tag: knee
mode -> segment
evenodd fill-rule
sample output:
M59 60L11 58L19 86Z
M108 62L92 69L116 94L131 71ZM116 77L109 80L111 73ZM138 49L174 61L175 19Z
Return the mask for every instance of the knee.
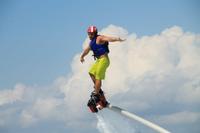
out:
M101 80L95 80L95 82L97 85L101 85Z

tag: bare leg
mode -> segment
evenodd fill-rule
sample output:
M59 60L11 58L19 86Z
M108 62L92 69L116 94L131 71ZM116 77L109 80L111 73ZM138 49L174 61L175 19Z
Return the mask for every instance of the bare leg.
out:
M101 80L99 80L95 79L95 76L94 75L89 73L90 76L94 84L94 88L96 93L98 94L101 88Z
M90 76L95 86L95 76L94 75L89 73Z
M95 90L97 94L98 94L101 88L101 80L96 79L95 82Z

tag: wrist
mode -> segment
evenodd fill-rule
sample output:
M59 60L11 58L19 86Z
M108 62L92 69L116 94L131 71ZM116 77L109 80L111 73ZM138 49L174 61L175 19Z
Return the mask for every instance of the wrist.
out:
M115 41L120 41L120 38L118 36L116 39L115 37Z

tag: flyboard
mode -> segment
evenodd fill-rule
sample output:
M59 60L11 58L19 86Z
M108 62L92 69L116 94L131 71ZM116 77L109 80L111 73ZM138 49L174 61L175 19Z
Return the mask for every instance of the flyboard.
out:
M97 113L98 111L104 109L102 108L107 108L119 114L128 118L136 121L143 124L144 125L158 132L159 133L172 133L167 130L154 123L147 120L133 113L131 113L119 107L111 105L112 104L108 103L106 99L102 90L100 90L100 94L98 95L97 95L93 92L92 92L89 100L87 105L92 113Z
M95 91L92 92L90 96L90 98L87 104L87 105L92 113L96 113L100 110L108 106L109 104L106 99L104 95L104 93L100 88L99 94L96 94Z

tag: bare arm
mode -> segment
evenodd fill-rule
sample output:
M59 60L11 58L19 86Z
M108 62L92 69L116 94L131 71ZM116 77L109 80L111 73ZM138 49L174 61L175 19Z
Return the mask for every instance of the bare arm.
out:
M97 43L100 44L102 44L106 42L115 42L119 41L120 42L125 41L125 39L122 39L118 37L110 37L101 35L101 37L100 35L97 39Z
M89 47L85 48L80 58L80 61L83 63L85 61L84 58L90 51L90 46L87 46Z

